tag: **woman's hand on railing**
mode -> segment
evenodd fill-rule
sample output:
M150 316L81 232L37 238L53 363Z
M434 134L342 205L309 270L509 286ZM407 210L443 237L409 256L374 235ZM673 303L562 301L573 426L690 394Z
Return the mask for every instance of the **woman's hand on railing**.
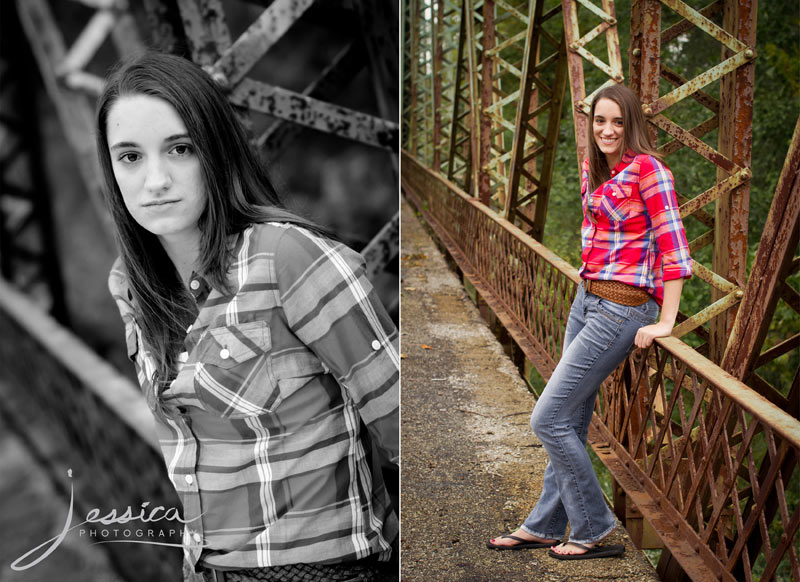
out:
M659 321L657 323L642 327L638 331L634 341L635 345L640 348L645 348L651 346L655 338L662 337L666 337L670 335L674 326L673 322L665 321Z

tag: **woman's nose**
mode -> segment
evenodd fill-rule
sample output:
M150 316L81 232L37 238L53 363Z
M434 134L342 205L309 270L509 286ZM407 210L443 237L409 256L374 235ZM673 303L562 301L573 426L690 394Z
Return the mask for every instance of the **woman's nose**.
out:
M148 164L146 177L144 186L148 191L155 192L163 190L167 188L171 185L171 179L167 168L165 164L157 160L153 160Z

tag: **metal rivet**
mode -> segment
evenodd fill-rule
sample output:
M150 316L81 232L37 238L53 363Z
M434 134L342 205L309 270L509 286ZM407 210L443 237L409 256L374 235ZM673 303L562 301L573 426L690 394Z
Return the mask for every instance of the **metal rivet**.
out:
M749 59L754 57L754 51L751 49L746 49L744 55L745 53L745 57Z
M653 113L652 108L651 109L650 105L643 105L643 107L642 109L644 114L649 116L654 114Z
M634 48L632 52L633 56L637 56L637 57L641 55L641 49L639 48Z

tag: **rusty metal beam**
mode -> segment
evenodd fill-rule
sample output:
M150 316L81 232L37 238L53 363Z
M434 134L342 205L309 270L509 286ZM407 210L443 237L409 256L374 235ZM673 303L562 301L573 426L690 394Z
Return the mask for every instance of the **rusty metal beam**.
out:
M380 147L392 151L397 151L398 127L396 123L310 97L282 88L248 78L244 78L229 94L229 99L233 104L247 107L253 110L341 137Z
M754 88L754 65L752 60L721 79L720 88L720 112L719 151L739 167L749 168L751 155ZM716 207L716 226L714 260L714 271L743 288L746 280L747 254L747 242L750 184L746 182L732 190L729 196L721 198ZM724 3L723 16L725 30L740 43L735 48L728 42L723 50L722 57L729 57L734 50L744 51L745 56L753 57L756 38L756 22L757 0ZM736 313L736 307L711 324L711 356L714 361L721 361L725 350ZM717 180L726 178L726 170L718 169ZM717 299L717 293L712 290L712 300Z
M183 26L192 56L192 60L202 66L212 66L219 58L221 54L231 46L231 38L225 17L225 13L220 0L176 0L181 14Z
M526 230L537 240L543 240L545 222L567 77L566 39L562 33L560 41L549 38L544 29L545 22L559 14L561 6L546 13L542 2L532 3L526 35L520 86L510 161L509 178L504 217L512 223L516 218L527 225ZM549 74L551 67L555 68L553 84L549 86L544 82L545 68ZM534 213L521 205L535 197ZM540 120L546 120L547 128L545 137L538 130ZM556 40L556 44L543 54L544 41ZM536 177L536 162L541 159L540 171ZM526 195L519 194L523 184Z
M252 68L284 35L301 17L312 4L314 0L276 0L265 9L253 24L244 32L228 47L222 53L220 57L213 65L213 72L222 75L228 87L238 84Z
M366 262L367 268L367 276L370 280L374 280L374 277L385 269L389 262L398 256L399 250L399 232L400 228L398 211L381 229L370 241L361 252Z
M751 272L721 365L738 379L746 379L754 369L778 300L781 283L790 269L797 244L800 220L800 117L796 123L792 141L783 167Z
M621 59L616 16L613 0L603 0L601 9L588 0L562 0L562 10L566 42L570 87L573 105L573 115L575 136L577 149L577 161L579 172L584 159L588 156L589 122L587 117L594 94L603 87L625 81L621 66ZM587 95L584 73L584 60L602 70L610 79ZM578 6L588 9L603 20L602 29L596 29L583 36L580 31L578 13ZM608 53L608 64L586 50L584 46L586 37L599 34L604 32Z
M479 132L477 176L477 186L476 195L483 204L488 205L492 194L491 177L489 170L489 166L492 156L492 141L495 136L493 135L492 120L489 114L490 109L494 103L494 64L491 56L491 52L495 45L495 35L496 31L494 26L495 0L484 0L482 16L482 38L480 58L480 102L475 104L479 107L478 124L479 122Z
M75 155L79 171L84 181L90 199L110 242L113 238L113 228L110 217L106 211L101 192L101 181L92 137L94 133L93 109L86 96L67 89L58 81L57 64L63 60L67 53L67 48L61 33L46 1L42 0L17 0L17 8L19 17L37 61L45 87L55 107L67 140Z
M318 78L313 81L303 90L302 95L322 101L331 101L337 97L345 87L366 64L362 48L356 41L346 44L337 54L329 66L324 69ZM256 139L256 146L264 149L270 159L274 159L280 156L286 145L304 130L303 126L284 119L278 119Z

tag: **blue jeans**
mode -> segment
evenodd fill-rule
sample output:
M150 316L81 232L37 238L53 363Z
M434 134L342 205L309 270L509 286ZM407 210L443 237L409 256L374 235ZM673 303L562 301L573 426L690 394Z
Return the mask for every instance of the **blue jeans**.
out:
M542 443L550 459L545 471L542 492L538 502L521 527L528 533L545 539L563 539L568 521L571 527L570 541L587 544L602 539L616 527L616 521L605 500L586 448L588 430L599 386L634 348L634 339L639 328L654 323L658 313L658 305L654 299L635 307L621 305L586 292L581 283L571 308L566 328L562 357L535 406L531 418L531 427Z

